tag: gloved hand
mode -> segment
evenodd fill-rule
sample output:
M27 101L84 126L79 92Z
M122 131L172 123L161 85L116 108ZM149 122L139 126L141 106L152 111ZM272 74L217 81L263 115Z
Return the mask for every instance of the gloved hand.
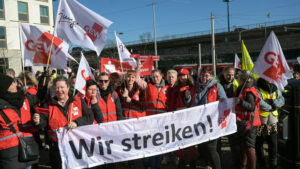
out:
M272 101L271 107L272 105L272 111L275 111L277 108L276 104Z
M46 70L42 73L42 77L47 77L47 79L50 75L48 70Z

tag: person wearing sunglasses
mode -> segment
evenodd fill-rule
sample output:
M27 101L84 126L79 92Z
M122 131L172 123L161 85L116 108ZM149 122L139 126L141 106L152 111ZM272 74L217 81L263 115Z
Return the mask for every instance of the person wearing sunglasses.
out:
M99 105L104 118L104 123L107 122L119 120L121 120L123 119L121 103L120 102L120 98L119 98L117 93L114 89L114 87L110 84L110 80L109 76L106 72L102 72L98 77L97 80L100 90L100 95L101 97L99 102L98 103Z

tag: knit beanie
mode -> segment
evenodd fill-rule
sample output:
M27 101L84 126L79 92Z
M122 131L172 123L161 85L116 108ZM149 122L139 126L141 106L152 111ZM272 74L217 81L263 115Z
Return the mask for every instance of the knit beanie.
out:
M12 83L13 83L14 79L6 75L2 75L1 73L0 78L0 96L5 94Z

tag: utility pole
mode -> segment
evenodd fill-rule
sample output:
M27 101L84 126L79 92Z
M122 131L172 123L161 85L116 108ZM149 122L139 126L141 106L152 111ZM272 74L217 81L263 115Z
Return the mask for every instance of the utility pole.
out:
M212 31L211 35L212 51L212 62L213 72L214 74L212 75L216 76L216 65L215 50L215 41L214 26L214 15L215 14L211 13L211 25Z
M153 20L154 34L154 45L155 55L159 55L157 53L157 47L156 32L156 26L155 11L155 3L152 3L153 15ZM155 66L157 69L158 65L158 61L155 61Z
M198 47L199 60L198 73L199 74L201 70L201 56L202 58L201 53L201 45L199 42Z

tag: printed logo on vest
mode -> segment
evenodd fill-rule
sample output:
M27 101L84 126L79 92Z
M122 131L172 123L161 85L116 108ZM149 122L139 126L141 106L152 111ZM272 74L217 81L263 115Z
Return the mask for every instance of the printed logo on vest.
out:
M75 116L79 114L79 110L78 107L74 107L73 110L73 115L75 115Z
M25 110L27 110L27 106L25 101L23 104L24 111Z

